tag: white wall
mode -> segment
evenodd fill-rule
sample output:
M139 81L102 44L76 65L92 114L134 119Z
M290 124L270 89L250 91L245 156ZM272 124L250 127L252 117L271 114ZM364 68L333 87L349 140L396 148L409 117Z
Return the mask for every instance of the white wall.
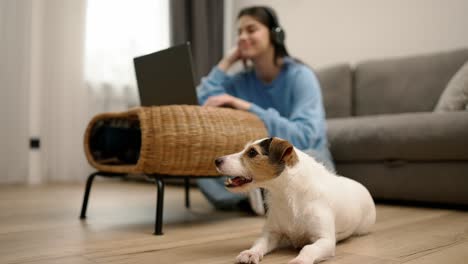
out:
M49 181L83 181L90 170L83 153L83 133L89 118L87 90L83 80L84 42L84 33L86 0L0 0L0 152L0 183L39 183ZM41 150L29 150L29 137L41 137Z
M13 183L24 182L28 174L29 132L28 118L29 110L29 92L30 30L30 0L1 0L0 3L0 183Z
M312 66L318 67L341 62L349 62L353 63L368 59L399 56L437 51L448 50L461 47L468 47L468 1L464 0L355 0L351 1L335 0L296 0L292 1L270 0L235 0L226 6L227 18L232 17L227 22L232 34L227 36L226 42L233 44L235 37L235 19L240 8L252 5L269 5L277 11L282 25L287 35L286 42L290 53Z

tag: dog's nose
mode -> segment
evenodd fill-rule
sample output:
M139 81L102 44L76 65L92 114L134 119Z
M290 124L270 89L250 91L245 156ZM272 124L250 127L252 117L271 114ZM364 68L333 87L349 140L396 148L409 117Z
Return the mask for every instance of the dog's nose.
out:
M218 167L222 164L224 160L222 159L224 158L219 158L215 159L215 165Z

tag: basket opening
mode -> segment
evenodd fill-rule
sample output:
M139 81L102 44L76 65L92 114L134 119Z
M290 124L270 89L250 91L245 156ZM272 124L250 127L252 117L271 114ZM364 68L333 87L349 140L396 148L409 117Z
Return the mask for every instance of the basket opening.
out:
M137 115L121 118L116 118L100 120L95 123L91 130L89 146L92 157L97 163L109 165L136 165L139 158L141 146L141 135L140 122Z

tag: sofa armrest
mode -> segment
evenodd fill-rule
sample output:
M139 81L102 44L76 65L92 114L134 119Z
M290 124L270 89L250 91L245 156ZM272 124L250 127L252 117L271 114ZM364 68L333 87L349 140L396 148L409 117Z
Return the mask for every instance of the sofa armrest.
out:
M332 154L335 160L339 162L397 160L420 161L441 161L445 160L455 161L468 160L468 111L460 111L456 112L425 112L367 116L344 118L336 118L327 120L328 128L328 137Z

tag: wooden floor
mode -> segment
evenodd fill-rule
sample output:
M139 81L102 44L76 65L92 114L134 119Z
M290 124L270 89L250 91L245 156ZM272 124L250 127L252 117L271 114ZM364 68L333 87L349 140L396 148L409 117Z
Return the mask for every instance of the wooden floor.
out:
M82 221L78 219L82 198L84 184L52 185L31 187L19 186L0 186L0 263L32 263L36 264L103 263L233 263L238 253L251 245L260 232L264 219L237 212L225 213L214 211L196 188L191 191L192 207L189 211L184 206L183 189L178 187L166 187L166 194L163 236L153 236L156 190L152 184L106 180L96 180L91 194L87 220ZM435 263L468 263L468 212L396 206L377 205L377 223L372 234L347 240L337 245L337 257L322 263L405 263L412 264ZM286 263L299 252L289 249L283 249L266 256L261 263Z

